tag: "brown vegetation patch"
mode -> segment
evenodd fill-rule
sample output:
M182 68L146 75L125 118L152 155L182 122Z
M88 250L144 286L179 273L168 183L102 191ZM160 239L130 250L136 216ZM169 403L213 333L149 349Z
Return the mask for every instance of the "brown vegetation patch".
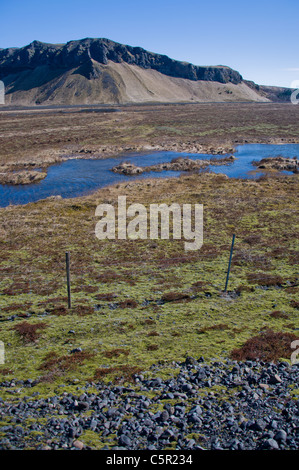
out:
M115 272L111 270L107 270L106 272L99 274L98 273L95 277L96 281L103 283L110 284L116 282L124 282L130 285L134 285L137 283L136 282L134 278L134 273L130 273L128 272L124 275ZM122 261L119 257L119 263L122 264Z
M153 351L158 350L159 346L156 344L151 344L153 345L148 345L146 349L149 351Z
M38 302L38 306L42 307L44 306L48 306L54 304L55 304L63 302L67 302L68 299L67 296L61 296L59 297L51 298L44 301Z
M145 319L143 323L147 325L152 325L156 324L155 320L151 319Z
M65 307L67 306L59 305L61 306L54 307L50 309L47 309L47 312L50 314L58 316L64 316L69 314L69 310Z
M247 275L247 279L250 283L254 283L260 285L260 286L273 287L281 287L285 282L285 280L279 275L274 274L270 274L258 272L259 273L250 273Z
M2 308L3 311L8 312L20 310L26 310L32 306L32 303L30 302L26 303L20 304L12 304L8 306L6 306Z
M148 333L147 336L152 337L156 336L160 336L160 334L156 331L152 331Z
M52 382L58 377L65 374L66 372L75 370L80 365L86 360L92 358L96 354L84 351L79 351L69 355L58 356L56 352L52 351L46 355L44 359L42 364L40 365L39 370L43 370L48 371L46 375L40 378L40 382Z
M31 324L26 321L23 322L18 324L11 328L11 329L16 331L23 340L26 343L33 342L37 340L40 336L40 332L36 330L41 330L47 328L48 326L46 323L42 322Z
M1 292L5 295L13 295L26 293L26 294L30 292L30 282L27 280L19 280L21 281L16 281L12 283L9 287L6 288Z
M47 295L54 294L61 286L58 281L49 281L45 282L45 279L34 278L32 275L29 280L30 274L27 279L14 280L12 284L8 287L3 290L3 294L8 295L26 294L30 293L38 295Z
M11 369L5 368L1 369L0 367L0 374L3 376L9 375L13 374L13 371Z
M54 294L61 287L61 283L57 281L51 281L45 282L45 280L43 279L34 279L34 281L31 285L31 289L30 289L33 294L40 295L45 295L43 296Z
M290 251L289 262L288 260L289 264L294 265L298 265L299 263L299 252L297 251Z
M128 356L130 352L131 351L123 349L119 348L121 349L111 349L113 350L103 352L103 355L107 358L109 358L120 357L118 356L123 355Z
M99 274L97 276L97 280L102 283L111 283L122 280L122 276L112 271L106 271L105 273Z
M164 293L161 298L162 301L167 302L171 302L180 301L188 299L190 299L190 297L189 295L185 293L175 292L167 292L169 293Z
M296 308L294 309L299 309L299 301L291 300L290 303L291 307Z
M204 281L198 281L194 283L193 283L191 287L192 287L193 290L198 291L199 291L205 288L206 286L207 288L207 283Z
M299 339L298 337L291 333L281 332L275 332L269 329L268 329L259 335L249 338L239 349L234 349L231 353L231 358L235 360L260 360L268 362L279 360L281 358L289 359L293 351L291 348L291 342Z
M117 294L113 293L100 293L95 296L95 299L98 300L110 301L114 300L117 296Z
M271 259L266 255L255 254L251 251L243 249L239 249L237 250L236 250L232 261L232 265L235 266L241 266L245 264L247 265L249 264L254 265L255 268L266 269L271 269L272 267Z
M164 268L172 267L173 266L177 266L180 264L190 263L195 261L197 259L198 255L199 254L189 253L190 254L179 255L181 256L162 258L161 255L158 259L154 260L158 265Z
M287 319L288 317L288 315L281 312L282 311L275 310L277 311L273 311L270 315L271 317L276 318L282 318Z
M92 315L94 312L94 311L93 307L86 305L77 305L73 307L72 308L72 313L76 314L80 316Z
M202 257L207 258L213 258L217 257L219 253L219 249L215 246L210 244L203 244L203 246L201 247L199 255Z
M80 285L72 289L72 292L75 293L85 292L86 293L94 293L98 291L98 287L97 286L85 285L80 286Z
M260 242L261 238L261 235L252 233L254 234L247 235L243 240L244 242L251 246L252 245L256 245Z
M241 294L243 292L252 292L254 291L254 287L252 286L243 285L239 285L236 289L236 293L239 294Z
M271 252L271 256L269 252L269 254L272 258L279 259L284 258L286 254L287 251L285 247L275 247Z
M84 286L82 287L82 291L88 293L94 293L98 291L98 287L97 286L87 285L89 286Z

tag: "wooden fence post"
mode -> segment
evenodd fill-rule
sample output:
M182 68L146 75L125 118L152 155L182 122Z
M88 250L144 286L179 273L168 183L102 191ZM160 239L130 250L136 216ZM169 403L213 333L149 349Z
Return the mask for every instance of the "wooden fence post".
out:
M231 265L233 251L235 238L235 234L233 234L232 242L231 246L229 262L228 267L225 286L224 292L227 292L227 289L229 277Z
M67 284L68 302L68 307L70 310L71 306L71 297L70 280L70 253L68 252L66 252L66 266Z

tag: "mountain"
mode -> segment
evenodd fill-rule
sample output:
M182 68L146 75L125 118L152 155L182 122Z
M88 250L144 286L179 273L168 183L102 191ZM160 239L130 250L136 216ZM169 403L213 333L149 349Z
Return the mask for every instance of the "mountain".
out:
M5 84L5 104L20 104L24 105L39 104L47 105L54 104L111 104L157 102L239 101L269 101L268 90L260 91L258 86L243 79L240 73L226 66L199 66L188 63L174 60L166 56L147 51L141 48L120 44L105 38L97 39L88 38L80 40L72 41L65 44L49 44L36 41L22 48L0 49L0 78Z

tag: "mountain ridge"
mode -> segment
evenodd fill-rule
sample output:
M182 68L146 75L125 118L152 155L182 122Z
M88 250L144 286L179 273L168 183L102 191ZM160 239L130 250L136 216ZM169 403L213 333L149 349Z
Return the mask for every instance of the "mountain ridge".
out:
M34 67L37 63L40 65L48 65L59 68L69 68L76 67L91 59L106 66L110 60L117 63L124 62L144 68L151 68L169 76L194 80L218 81L221 83L231 82L236 84L242 81L241 75L236 71L226 66L197 66L187 62L177 61L168 57L168 56L147 51L140 47L124 45L105 38L93 39L95 38L84 38L86 39L70 41L65 44L53 44L45 43L35 40L25 47L19 48L11 48L0 50L0 78L13 72L19 72Z
M257 85L248 84L238 71L224 65L202 66L172 59L165 55L147 51L140 47L121 44L106 38L85 38L80 40L73 40L63 44L55 44L45 43L35 40L26 46L19 48L0 49L0 80L4 81L6 92L6 101L10 104L86 104L143 102L216 101L269 101L267 92L260 93Z

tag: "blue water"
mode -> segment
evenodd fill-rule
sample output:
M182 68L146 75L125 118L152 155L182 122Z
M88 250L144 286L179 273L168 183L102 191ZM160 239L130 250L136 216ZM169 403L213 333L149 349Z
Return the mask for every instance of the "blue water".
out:
M124 161L128 161L139 166L146 166L170 161L174 158L180 156L196 159L209 159L213 156L206 154L195 154L168 152L157 152L149 154L140 154L100 160L84 159L70 159L58 164L49 167L47 177L40 182L28 185L0 185L0 207L5 207L11 204L24 204L46 198L50 196L57 195L67 198L85 195L99 188L119 182L152 177L162 178L179 176L181 172L170 171L152 172L134 176L127 176L118 174L111 171L112 167ZM252 164L252 160L260 160L266 157L274 157L280 155L287 157L299 156L299 144L272 145L264 144L248 144L237 147L235 155L237 159L229 165L209 166L211 172L226 174L230 177L245 178L257 178L264 172L256 172L256 168ZM284 172L288 175L293 173Z

